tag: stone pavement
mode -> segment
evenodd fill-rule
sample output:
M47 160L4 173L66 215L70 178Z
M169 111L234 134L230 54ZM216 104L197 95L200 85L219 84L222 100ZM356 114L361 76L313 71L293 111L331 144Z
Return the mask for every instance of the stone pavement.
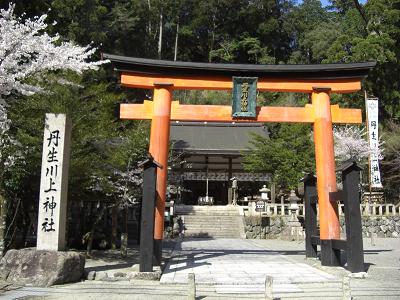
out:
M274 299L342 299L342 277L350 275L345 269L324 267L316 260L305 260L304 255L304 242L293 242L274 240L214 239L198 240L186 240L177 243L160 281L133 280L129 281L89 281L48 288L40 288L26 287L0 294L0 299L106 299L187 299L187 274L193 272L196 276L197 299L264 299L263 290L263 279L266 274L274 276ZM353 299L400 299L400 239L382 239L375 240L376 245L372 247L369 240L364 240L365 258L368 275L365 279L351 278L351 290Z
M197 239L182 242L178 244L161 278L161 283L186 283L188 274L194 272L197 284L215 284L217 293L228 293L232 291L239 293L262 293L264 289L265 275L272 276L274 280L273 288L275 293L286 292L296 292L300 290L296 283L310 283L339 281L337 277L313 267L303 262L297 262L290 257L272 247L274 241L234 239L216 239L203 240ZM304 255L302 250L288 250L293 255Z

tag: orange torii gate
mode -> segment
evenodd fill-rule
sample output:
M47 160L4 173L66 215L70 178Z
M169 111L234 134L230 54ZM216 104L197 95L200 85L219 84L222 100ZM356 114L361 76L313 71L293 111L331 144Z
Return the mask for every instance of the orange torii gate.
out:
M337 191L335 169L332 123L343 123L358 124L362 122L361 109L346 109L330 104L330 93L351 93L361 90L361 81L374 66L375 62L345 64L305 65L267 65L188 63L127 57L105 54L104 57L112 61L120 76L121 86L154 90L153 101L146 101L142 104L120 104L120 119L152 119L149 152L164 168L157 170L155 225L154 234L154 245L155 255L160 263L164 224L164 215L166 195L167 169L170 121L254 122L296 122L313 124L316 162L317 188L320 219L320 228L321 250L324 254L322 264L327 265L337 265L333 248L326 247L323 240L340 239L340 227L336 202L330 201L329 193ZM257 107L255 118L232 118L232 107L217 105L182 105L177 101L172 101L173 90L189 89L214 90L229 90L233 88L232 80L234 76L257 77L257 90L262 91L287 92L298 92L311 94L311 103L301 107Z

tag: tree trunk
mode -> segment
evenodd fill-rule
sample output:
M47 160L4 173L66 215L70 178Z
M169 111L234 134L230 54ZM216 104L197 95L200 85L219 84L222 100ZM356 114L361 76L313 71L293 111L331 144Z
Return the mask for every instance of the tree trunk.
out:
M150 0L148 0L149 18L148 16L148 33L150 37L151 35L152 28L151 19L151 5Z
M124 258L125 257L127 256L128 240L128 208L125 207L124 210L124 233L121 234L121 254Z
M211 64L211 52L213 51L214 47L215 38L216 22L216 13L215 11L212 18L213 22L211 37L209 53L209 61Z
M117 212L117 208L118 207L114 206L112 208L112 224L111 241L111 249L115 250L116 248L117 231L118 217Z
M179 30L179 16L177 20L176 31L175 43L174 56L174 61L178 60L177 59L178 46Z
M7 203L5 198L0 191L0 257L4 255L5 250L6 246L5 239L6 219L7 213Z
M161 59L162 51L162 43L163 27L163 13L161 8L160 15L160 20L159 33L158 50L158 58Z
M105 204L98 215L96 219L92 226L90 233L89 232L86 254L89 258L91 255L93 245L93 241L96 228L102 219L107 208L107 207Z
M367 17L364 9L360 4L358 0L353 0L353 2L355 6L355 7L359 13L365 23L365 24L367 28L368 23L368 19Z

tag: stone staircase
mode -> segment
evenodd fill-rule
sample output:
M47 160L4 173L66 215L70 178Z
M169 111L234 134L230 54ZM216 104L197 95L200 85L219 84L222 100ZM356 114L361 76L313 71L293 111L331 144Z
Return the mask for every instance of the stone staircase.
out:
M183 218L185 229L184 237L201 238L245 238L243 217L243 213L238 206L234 206L230 205L226 206L201 206L177 205L175 208L175 213Z

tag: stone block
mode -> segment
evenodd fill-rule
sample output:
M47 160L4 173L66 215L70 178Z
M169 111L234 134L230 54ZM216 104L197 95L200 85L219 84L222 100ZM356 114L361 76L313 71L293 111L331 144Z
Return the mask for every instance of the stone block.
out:
M96 276L96 271L91 271L89 272L88 272L87 276L87 280L95 280Z
M195 274L193 273L189 273L188 276L188 300L195 300L196 298L196 291Z
M135 280L156 280L154 281L160 280L161 276L161 271L157 271L155 272L133 272L128 274L127 277L128 279Z
M127 273L121 272L116 272L115 274L114 272L114 277L127 277Z
M18 250L9 250L6 254L0 261L0 279L8 282L17 283L21 285L30 285L43 287L60 284L80 281L84 274L85 257L81 254L74 252L68 252L41 250L36 250L36 248L27 248Z
M99 271L101 272L97 272L95 278L95 280L104 281L107 277L108 279L108 273L104 271Z

